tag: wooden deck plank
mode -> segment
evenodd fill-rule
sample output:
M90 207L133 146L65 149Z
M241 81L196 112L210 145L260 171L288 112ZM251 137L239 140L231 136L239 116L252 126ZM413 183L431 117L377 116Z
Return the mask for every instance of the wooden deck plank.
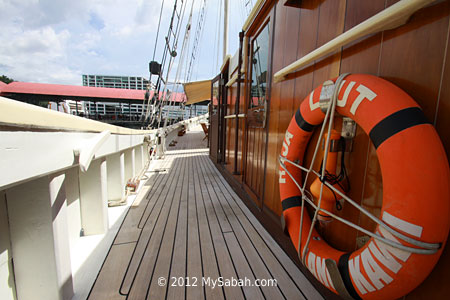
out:
M186 287L186 299L191 299L195 300L204 298L204 290L201 283L199 280L203 277L201 247L199 229L199 224L197 214L197 201L194 188L194 183L193 179L196 174L194 175L192 154L188 156L188 163L189 169L187 174L185 174L189 182L185 185L187 188L186 195L188 203L188 224L187 237L188 241L187 256L187 270L188 278L192 281L192 285L196 281L195 285L190 287Z
M146 209L149 205L152 206L154 204L149 200L153 198L149 194L155 191L161 182L162 177L157 174L152 174L152 175L147 182L142 188L144 190L139 193L145 193L145 195L141 201L137 198L135 200L136 203L132 204L122 225L114 241L114 244L119 244L133 242L137 242L141 233L141 228L137 227Z
M171 200L168 196L172 182L175 180L178 164L175 164L171 169L169 173L164 175L168 181L163 186L162 192L158 195L158 199L154 208L148 218L143 229L132 258L122 286L121 291L124 294L129 294L132 285L142 264L145 264L147 268L151 268L151 272L153 269L153 264L144 260L145 253L149 251L158 251L163 232L162 222L158 223L158 219L166 220L170 209L170 205L163 205L167 201L171 204ZM153 240L150 242L153 237Z
M125 299L127 297L119 294L121 284L133 252L134 251L135 243L129 243L127 244L113 245L102 267L102 273L101 271L88 298L88 299L121 300Z
M211 167L212 167L218 178L222 184L220 185L224 192L225 196L231 207L238 218L242 223L243 227L257 240L263 240L266 245L276 257L279 262L301 290L307 299L324 299L306 278L296 265L292 261L283 250L264 228L261 224L245 205L219 172L209 160L205 162Z
M200 240L200 244L203 270L203 278L218 278L220 275L215 251L212 240L212 236L205 206L204 195L207 197L206 193L203 193L197 168L193 167L199 162L193 157L192 159L194 191L196 203L198 219ZM224 299L223 288L214 288L209 285L204 286L204 291L206 299Z
M209 200L210 198L212 204L220 226L222 232L231 232L232 230L231 226L227 218L227 217L219 203L218 195L216 190L212 188L211 184L211 180L210 178L211 174L209 170L202 168L201 172L205 180L206 186L208 190L209 194ZM204 155L200 156L198 157L207 157Z
M174 248L175 235L178 227L184 226L183 234L186 239L186 210L186 204L184 208L184 212L180 215L180 211L182 190L184 173L186 168L187 162L184 156L176 157L176 160L180 160L181 164L181 168L178 172L179 176L177 181L175 184L175 189L172 198L172 203L169 215L167 220L163 238L158 252L158 256L156 262L150 282L149 290L147 293L147 299L165 299L168 287L172 284L172 280L169 276L172 263L176 263L180 267L180 262L185 265L185 255L186 251L183 248L183 257L176 257L174 254L175 246ZM165 278L168 284L160 285L159 278ZM181 225L177 223L181 221ZM162 222L163 220L158 221Z
M149 285L151 281L153 272L155 267L162 241L164 236L168 218L172 207L174 190L170 188L179 178L179 172L176 171L181 167L181 161L175 161L173 169L169 172L168 177L170 177L169 182L166 187L167 191L162 195L166 195L158 202L163 202L161 212L158 217L154 218L150 217L148 221L145 225L144 230L148 227L153 227L152 233L139 263L136 268L137 272L133 275L134 279L131 283L127 299L146 299ZM131 277L127 271L126 280ZM141 243L141 238L137 244Z
M140 218L138 228L142 229L147 221L147 220L153 209L154 203L154 201L149 201L148 205L145 208L144 212ZM165 163L159 162L158 166L158 170L160 170L159 175L171 173L170 172L173 163L172 159L168 159L163 162ZM157 200L161 194L162 188L163 190L167 182L168 176L164 176L162 177L167 180L163 180L157 187L150 199L151 200Z
M249 279L249 282L255 282L255 277L245 256L233 232L228 232L223 234L224 235L228 248L233 259L233 262L236 267L237 274L239 279L245 280ZM244 285L243 290L244 294L247 299L264 299L262 292L260 287L254 286Z
M195 167L199 175L200 183L200 189L202 193L209 226L211 231L212 239L219 269L220 277L226 279L237 278L237 277L230 255L226 246L222 231L220 227L220 224L213 206L211 198L211 193L208 186L208 177L204 176L200 165L201 161L198 155L195 159L194 169ZM223 286L225 297L229 299L243 299L243 293L241 287ZM209 278L215 280L218 278Z
M245 254L248 259L249 264L255 275L256 279L273 279L273 277L255 248L238 223L235 219L232 214L229 214L231 223L232 223L234 232L239 240L240 247ZM264 294L267 299L280 299L284 298L281 292L278 287L267 287L261 287ZM204 163L209 159L206 157L199 158ZM206 165L201 167L207 168Z
M180 206L177 220L174 220L177 224L171 262L170 271L168 278L167 291L167 299L184 299L186 290L184 286L181 285L173 286L172 278L186 278L186 262L187 240L187 231L186 233L187 221L188 191L187 181L188 177L186 174L189 171L188 166L188 161L186 161L182 176L182 180L180 179L177 184L177 189L180 189Z
M197 140L203 138L203 132L187 132L175 146L176 150L166 152L165 158L156 162L156 168L166 168L168 172L155 174L148 183L148 197L136 202L136 208L128 213L114 244L111 249L93 288L89 299L209 299L323 299L320 295L246 207L208 158L208 149L191 149L202 144ZM235 279L251 284L243 286L213 286L211 282L220 279L226 280ZM255 287L255 279L277 279L277 286ZM192 284L195 280L197 286L170 286L174 282L173 277ZM161 277L165 278L167 285L160 287L157 280ZM117 243L121 241L134 241L138 235L137 242L127 243ZM209 278L211 284L206 283Z
M253 247L264 262L271 275L270 277L266 277L266 279L273 278L277 279L278 286L283 294L288 299L299 299L304 298L301 292L280 264L275 256L267 247L256 231L249 224L241 223L242 219L237 217L232 209L236 204L232 202L228 203L222 193L218 193L222 204L230 221L233 225L233 230L239 238L239 241L251 241L251 245L245 245L242 243L242 247ZM218 174L214 172L214 166L205 161L204 164L206 168L209 168L211 175L212 185L219 190L227 193L227 189L221 189L222 186ZM265 290L273 290L273 286L269 288ZM227 194L228 198L231 195Z

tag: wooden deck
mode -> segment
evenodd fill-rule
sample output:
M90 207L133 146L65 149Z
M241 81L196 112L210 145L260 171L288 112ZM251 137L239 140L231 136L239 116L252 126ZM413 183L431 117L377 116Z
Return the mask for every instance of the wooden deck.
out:
M145 185L146 197L136 197L136 202L131 207L118 233L90 294L89 299L323 299L320 295L251 213L223 178L209 159L203 132L199 126L198 131L188 131L184 137L178 137L177 145L168 149L165 159L159 161L157 166Z

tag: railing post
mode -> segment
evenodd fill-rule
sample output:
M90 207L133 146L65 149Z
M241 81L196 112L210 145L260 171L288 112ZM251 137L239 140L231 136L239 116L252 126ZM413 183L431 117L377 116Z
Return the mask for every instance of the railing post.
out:
M16 292L13 267L12 262L12 253L10 237L10 231L8 221L8 216L6 202L6 195L4 191L0 191L0 258L0 280L0 298L6 300L12 300L16 299Z
M136 173L139 174L142 170L144 166L143 145L138 145L140 146L135 147L135 157L136 169Z
M123 154L117 153L116 154L110 155L106 158L107 168L107 173L108 195L108 200L118 200L122 199L125 195L125 182L124 173Z
M80 238L81 224L80 196L79 185L79 173L80 171L78 167L74 167L67 170L66 175L65 185L67 201L68 217L68 230L69 240L71 247L75 245Z
M64 182L65 174L52 177L47 176L10 188L6 193L10 226L11 240L13 253L15 277L18 299L71 299L73 295L73 289L67 219L67 206Z
M80 189L81 211L81 221L83 230L85 235L104 234L108 229L107 195L107 180L106 159L97 159L91 163L89 169L85 172L80 172Z
M136 174L136 161L135 148L131 149L131 160L132 172L132 176L130 177L134 177Z
M133 161L134 161L133 157L133 153L132 149L129 149L124 152L124 161L125 179L125 183L134 176L134 170Z

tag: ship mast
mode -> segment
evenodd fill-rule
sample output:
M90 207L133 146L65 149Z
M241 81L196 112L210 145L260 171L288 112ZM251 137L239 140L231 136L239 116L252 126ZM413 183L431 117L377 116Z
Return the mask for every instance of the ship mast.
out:
M225 61L227 53L228 43L228 0L224 0L224 27L223 46L223 61Z

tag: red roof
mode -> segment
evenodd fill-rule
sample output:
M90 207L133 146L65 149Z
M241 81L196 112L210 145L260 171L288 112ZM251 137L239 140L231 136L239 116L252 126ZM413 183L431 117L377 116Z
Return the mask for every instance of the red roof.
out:
M105 98L123 100L144 100L145 92L144 90L121 89L113 88L90 87L84 86L49 84L39 83L17 82L13 82L9 84L0 85L0 94L24 94L45 95L92 98ZM184 97L182 93L177 93L175 99L176 102L182 102ZM153 96L153 90L150 95Z

